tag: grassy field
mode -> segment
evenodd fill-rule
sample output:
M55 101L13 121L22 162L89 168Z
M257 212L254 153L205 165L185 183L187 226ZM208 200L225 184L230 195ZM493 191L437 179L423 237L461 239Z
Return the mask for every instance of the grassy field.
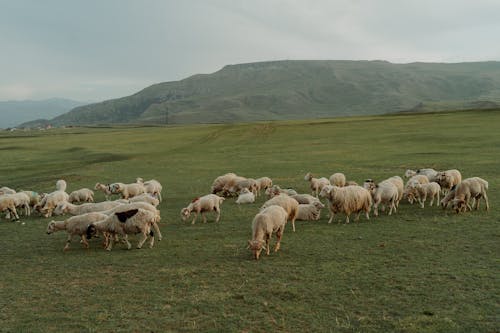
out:
M417 115L346 118L330 120L178 127L120 128L80 128L39 132L0 133L0 186L51 192L58 178L67 179L69 191L82 187L93 187L96 182L133 182L136 177L159 180L164 186L164 200L161 205L163 239L152 248L126 250L121 243L110 252L104 251L96 239L86 251L75 241L69 251L64 253L65 233L45 234L48 219L39 217L21 218L25 225L1 219L0 224L0 331L7 332L343 332L492 332L500 330L500 207L499 202L500 110ZM396 214L348 224L327 224L328 214L325 209L319 222L296 222L297 230L294 234L289 225L285 231L280 252L253 261L245 243L251 236L251 222L264 198L251 205L237 206L232 198L223 202L221 222L189 224L181 222L179 212L193 197L208 193L213 178L230 171L249 177L269 176L278 184L309 193L308 183L302 178L308 172L328 177L335 172L344 172L350 180L360 183L366 178L382 179L420 166L440 169L459 168L464 177L480 176L489 181L490 212L482 210L459 215L434 207L421 208L404 203Z

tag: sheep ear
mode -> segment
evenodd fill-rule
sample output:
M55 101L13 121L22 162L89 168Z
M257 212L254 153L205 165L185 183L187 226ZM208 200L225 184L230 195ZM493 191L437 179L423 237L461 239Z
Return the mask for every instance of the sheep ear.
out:
M127 219L133 217L138 211L138 209L135 209L131 210L123 212L116 212L115 214L118 218L120 222L125 223Z

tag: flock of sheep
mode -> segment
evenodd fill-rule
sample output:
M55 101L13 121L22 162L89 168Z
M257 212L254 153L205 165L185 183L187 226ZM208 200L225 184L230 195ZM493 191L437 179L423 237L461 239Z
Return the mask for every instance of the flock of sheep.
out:
M371 209L377 217L379 207L391 214L397 211L400 202L404 197L411 203L418 202L422 209L429 198L430 206L440 203L445 210L450 204L457 213L479 208L481 197L485 202L487 211L489 207L487 194L488 182L478 177L463 179L459 170L437 171L433 169L406 170L406 185L401 177L395 176L379 182L367 178L361 187L355 182L346 180L345 174L335 173L329 178L315 178L310 172L303 178L310 183L311 194L300 194L292 189L285 189L275 184L267 177L255 179L242 177L230 172L213 180L210 194L196 198L181 210L181 217L184 222L193 214L192 225L200 214L206 223L206 212L216 212L216 222L220 220L221 205L227 197L237 197L236 204L247 204L255 202L255 198L264 190L268 198L252 220L252 239L247 243L255 259L259 259L262 250L270 253L269 243L273 232L277 240L274 251L278 251L286 223L290 221L295 232L295 220L319 220L321 211L325 206L319 198L326 198L330 217L328 223L332 222L336 214L345 213L347 223L354 212L356 222L362 212L369 220ZM55 192L41 194L31 191L16 191L7 187L0 188L0 212L6 212L6 219L19 220L18 209L28 216L33 210L45 217L68 214L73 216L61 221L52 221L48 224L47 233L65 230L68 236L64 250L68 250L73 236L79 236L84 247L88 247L88 239L100 234L103 239L103 245L109 252L115 241L122 240L130 250L129 234L142 234L136 248L141 248L149 237L149 247L153 246L155 237L160 241L162 236L158 226L161 212L156 208L161 200L162 185L156 180L145 181L138 177L135 183L96 184L94 189L104 193L107 201L94 203L94 191L85 188L66 194L67 183L63 180L57 181ZM111 195L120 195L120 199L111 201ZM441 193L445 197L440 200Z

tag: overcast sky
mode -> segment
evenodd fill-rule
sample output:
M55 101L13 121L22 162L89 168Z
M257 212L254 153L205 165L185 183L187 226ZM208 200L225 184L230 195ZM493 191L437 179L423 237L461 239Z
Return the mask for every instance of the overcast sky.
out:
M326 59L369 60L380 59L400 63L419 61L432 62L451 62L500 60L500 0L241 0L0 0L0 100L43 99L53 97L61 97L84 101L97 101L129 95L154 83L178 80L197 73L212 73L227 64L288 59Z

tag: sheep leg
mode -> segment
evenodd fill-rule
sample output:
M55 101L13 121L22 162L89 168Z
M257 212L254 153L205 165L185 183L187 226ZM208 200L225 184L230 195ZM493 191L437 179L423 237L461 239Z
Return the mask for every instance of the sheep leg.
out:
M277 252L280 248L280 244L283 233L283 229L281 227L276 233L277 242L274 249L274 252Z
M334 218L334 213L331 209L330 212L330 218L328 222L329 224L332 223L332 222Z
M64 247L63 251L65 251L69 250L70 244L72 239L72 235L70 234L68 234L68 236L65 247Z
M144 243L147 239L148 235L148 233L146 230L142 233L142 237L138 243L137 248L137 249L141 249Z
M270 235L268 234L266 234L266 240L265 238L266 246L266 254L269 255L270 253L270 245L269 247L270 239Z
M149 234L150 236L149 248L153 248L154 244L155 236L154 238L154 234L151 230Z
M293 218L291 222L292 222L292 229L294 233L295 231L295 218Z
M158 241L161 241L162 239L162 235L159 228L158 224L155 221L153 224L154 231L158 238Z
M375 202L374 207L374 216L378 216L378 208L379 202Z
M346 222L344 223L349 224L349 218L350 214L346 213Z
M216 215L216 219L215 222L219 222L221 213L219 208L215 208Z
M488 198L486 192L484 192L482 196L485 201L486 211L489 211L489 205Z
M355 219L356 222L359 222L361 211L358 211L356 216Z
M195 212L195 215L193 219L191 224L193 224L194 226L196 219L197 221L197 219L199 212Z
M89 244L85 235L81 235L81 242L85 248L89 248Z

